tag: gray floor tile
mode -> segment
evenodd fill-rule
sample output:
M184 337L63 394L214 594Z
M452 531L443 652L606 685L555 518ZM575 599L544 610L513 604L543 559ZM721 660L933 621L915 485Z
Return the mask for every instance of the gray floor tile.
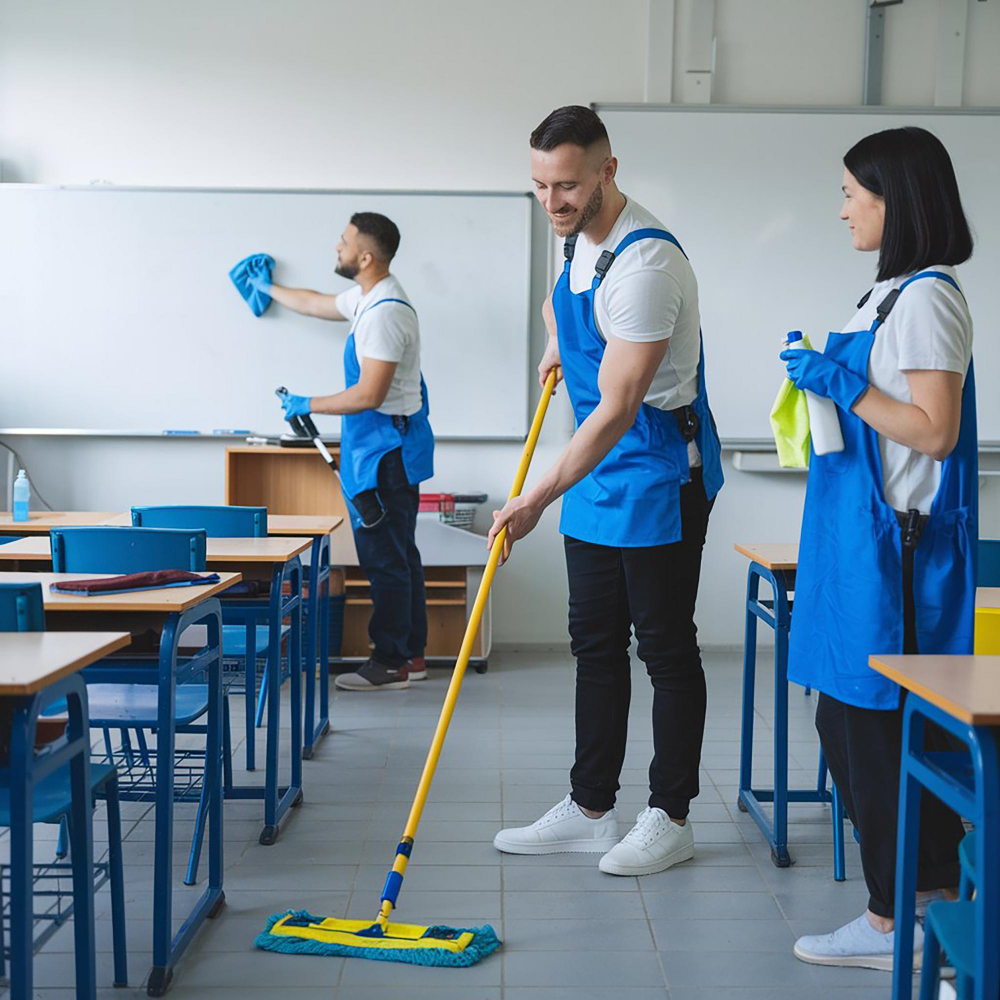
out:
M781 919L714 919L709 926L694 920L674 917L652 920L652 926L657 948L664 951L677 951L713 953L720 951L789 952L793 947L794 937L787 923Z
M812 973L812 968L796 960L790 948L785 952L715 952L708 956L703 952L681 951L661 952L668 986L671 990L684 986L719 987L742 987L749 983L765 987L778 986L816 987L816 980Z
M562 987L580 985L614 988L643 987L659 986L663 984L663 975L655 953L649 952L598 951L570 952L512 951L504 956L504 986L545 986Z

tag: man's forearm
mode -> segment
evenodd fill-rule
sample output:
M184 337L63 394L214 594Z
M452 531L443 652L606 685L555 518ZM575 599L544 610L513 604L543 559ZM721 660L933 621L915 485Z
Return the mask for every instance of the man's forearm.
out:
M538 483L526 495L530 503L548 506L593 470L619 441L635 420L635 414L629 410L608 405L606 401L602 401L583 422L558 459Z
M326 318L329 311L329 300L331 296L311 290L306 289L290 288L273 283L268 290L268 294L281 305L301 314L313 317Z
M353 414L376 408L381 405L384 400L376 398L359 383L340 392L330 395L312 397L310 408L312 413L331 415L340 415Z

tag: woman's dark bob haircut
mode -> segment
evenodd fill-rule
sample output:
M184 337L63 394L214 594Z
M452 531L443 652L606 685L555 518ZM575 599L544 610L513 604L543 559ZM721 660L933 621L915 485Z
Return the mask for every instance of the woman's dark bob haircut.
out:
M973 240L962 206L952 162L946 149L937 137L925 129L910 126L882 131L865 137L850 149L844 158L844 166L864 188L885 200L884 231L880 250L877 280L883 281L939 264L958 265L970 258L973 250Z

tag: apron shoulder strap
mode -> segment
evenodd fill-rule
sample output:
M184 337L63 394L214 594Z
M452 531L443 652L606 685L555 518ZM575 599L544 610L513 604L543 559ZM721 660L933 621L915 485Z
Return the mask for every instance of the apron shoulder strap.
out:
M677 239L668 231L655 228L641 228L628 233L618 244L613 251L605 250L600 256L595 267L596 274L595 281L595 287L603 280L614 261L627 247L642 239L659 239L673 244L687 258L686 254Z
M891 290L878 305L875 326L881 325L885 322L902 292L915 281L928 278L942 280L954 287L959 294L963 294L954 278L942 271L926 270L913 275L901 284L899 288ZM859 308L866 302L871 293L869 292L862 300L858 307Z
M563 248L566 261L571 262L574 256L576 243L578 238L578 234L573 234L565 239Z

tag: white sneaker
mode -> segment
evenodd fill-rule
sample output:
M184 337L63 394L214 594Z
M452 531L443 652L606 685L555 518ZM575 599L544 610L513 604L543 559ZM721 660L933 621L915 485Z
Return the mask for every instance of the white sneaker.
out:
M796 957L806 963L821 965L863 968L892 972L894 955L894 932L882 933L872 926L866 914L828 934L801 937L797 940L793 950ZM924 934L922 927L918 923L914 929L913 969L921 968Z
M563 800L530 826L502 830L495 836L494 845L501 852L525 855L541 855L557 853L582 852L603 853L618 841L617 811L613 808L597 819L588 818L568 794Z
M656 873L694 857L694 841L692 825L689 819L683 827L673 823L664 811L655 807L647 807L638 816L635 825L621 841L600 859L599 868L602 872L622 876L636 876Z

